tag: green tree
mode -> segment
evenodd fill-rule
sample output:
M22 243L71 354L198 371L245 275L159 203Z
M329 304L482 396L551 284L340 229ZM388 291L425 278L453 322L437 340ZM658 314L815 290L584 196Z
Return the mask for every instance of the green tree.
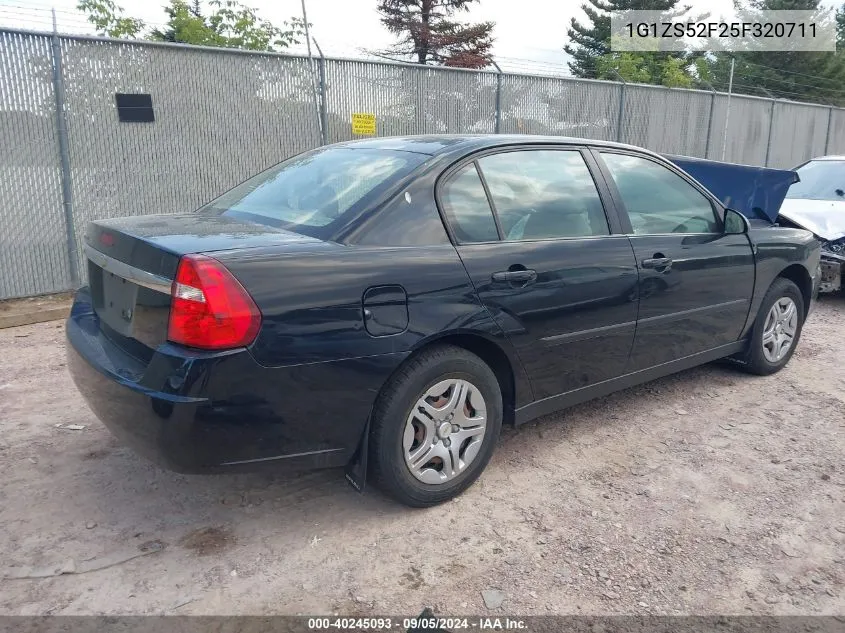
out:
M735 59L734 79L733 86L735 92L763 96L774 96L787 99L840 105L845 104L845 55L816 51L768 51L751 50L734 53L716 53L708 58L708 75L712 83L720 90L726 89L729 83L731 57ZM821 0L746 0L737 3L739 12L745 22L759 19L759 12L766 10L820 10ZM838 39L841 43L842 24L843 15L841 9L837 17Z
M596 76L602 77L621 78L627 82L640 83L649 83L651 75L641 54L629 52L620 52L618 53L608 53L595 58L590 62Z
M79 0L77 6L78 10L87 14L88 21L94 25L99 34L116 38L136 38L145 26L143 20L124 16L122 7L118 6L113 0Z
M150 39L163 41L264 51L282 50L299 42L304 33L304 24L300 19L294 18L284 23L285 28L276 27L270 22L259 17L255 9L245 6L234 0L212 0L208 3L213 10L207 15L203 15L196 0L190 5L184 0L171 0L170 6L164 8L168 16L167 28L163 30L157 29L150 32Z
M77 8L88 15L88 19L103 36L133 38L141 37L152 40L263 51L279 51L299 42L304 33L304 24L301 19L295 17L283 23L283 29L260 17L255 9L242 4L237 0L211 0L208 4L210 8L208 14L203 13L199 0L172 0L164 9L168 17L165 28L142 33L145 27L144 21L124 16L122 7L118 6L111 0L79 0Z
M642 53L612 52L610 47L611 31L611 13L632 10L652 10L680 14L689 10L686 6L678 7L679 0L588 0L581 6L588 20L583 24L573 17L567 32L570 41L563 49L573 58L569 65L571 71L576 77L616 79L616 72L627 80L649 83L664 84L678 81L677 70L691 62L684 53L664 53L646 52ZM683 60L680 65L676 62L667 63L667 59Z
M661 71L661 84L668 87L689 88L693 87L694 83L694 79L690 74L689 67L686 61L680 58L667 56L663 60Z
M639 53L625 51L606 54L595 59L595 71L598 78L616 79L620 78L627 82L640 83L650 83L673 87L691 88L696 84L690 70L691 64L683 58L657 53Z
M466 12L477 0L379 0L378 9L382 24L393 34L399 39L391 48L379 52L384 55L410 57L420 64L438 64L448 66L470 68L482 68L490 65L494 23L484 22L468 24L453 20L455 13Z

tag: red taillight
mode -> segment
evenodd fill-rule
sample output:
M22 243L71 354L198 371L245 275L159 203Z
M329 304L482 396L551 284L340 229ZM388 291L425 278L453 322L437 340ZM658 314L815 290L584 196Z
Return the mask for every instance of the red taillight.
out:
M168 328L168 340L191 347L216 350L246 346L252 343L257 335L261 324L261 315L252 298L235 278L220 262L207 256L194 254L182 256L171 289L171 303Z

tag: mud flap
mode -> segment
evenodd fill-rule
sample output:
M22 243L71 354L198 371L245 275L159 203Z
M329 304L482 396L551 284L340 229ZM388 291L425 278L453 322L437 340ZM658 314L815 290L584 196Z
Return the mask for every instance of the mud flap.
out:
M358 491L363 494L366 485L369 436L370 432L370 420L369 417L355 453L347 465L346 469L345 476L350 485Z
M437 625L438 618L430 607L425 607L420 615L416 618L416 622L419 625L415 628L408 628L406 633L452 633L446 629L440 628Z

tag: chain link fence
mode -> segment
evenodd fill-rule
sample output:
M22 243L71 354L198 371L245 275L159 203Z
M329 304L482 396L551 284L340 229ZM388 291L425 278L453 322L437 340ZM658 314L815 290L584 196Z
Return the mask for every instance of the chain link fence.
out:
M191 211L227 189L285 157L320 144L320 133L310 89L308 60L135 44L62 39L61 47L74 223L80 272L85 270L81 240L86 222L110 217ZM155 117L155 123L119 123L115 106L115 93L151 93Z
M16 33L0 34L0 298L23 296L66 290L71 283L61 187L61 169L57 141L55 92L53 87L50 42L48 38Z
M351 113L375 114L378 136L453 133L539 134L622 141L662 152L756 165L792 167L812 157L845 150L845 109L711 92L568 78L531 76L376 62L302 57L0 29L0 300L71 289L86 274L80 241L87 221L101 218L190 211L248 177L286 157L321 144L352 139ZM150 93L156 119L151 123L120 123L115 102L115 93Z

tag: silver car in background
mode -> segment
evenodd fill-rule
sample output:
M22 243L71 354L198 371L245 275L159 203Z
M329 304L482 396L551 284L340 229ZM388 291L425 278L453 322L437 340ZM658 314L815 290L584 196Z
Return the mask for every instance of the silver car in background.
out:
M828 293L842 290L842 281L845 274L845 156L826 156L810 160L796 169L801 180L791 186L779 211L778 222L782 225L791 225L811 231L821 243L821 277L820 292Z

